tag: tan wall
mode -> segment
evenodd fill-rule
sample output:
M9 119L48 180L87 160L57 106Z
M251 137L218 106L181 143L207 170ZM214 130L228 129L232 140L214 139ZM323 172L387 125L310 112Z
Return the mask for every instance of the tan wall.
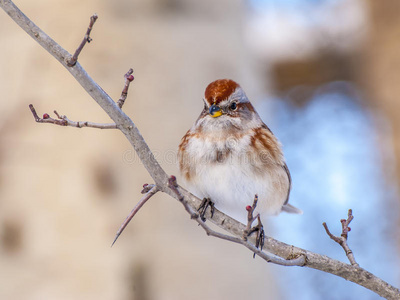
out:
M5 13L0 12L0 293L0 299L249 299L266 293L276 300L277 290L268 265L256 259L245 249L207 237L190 219L178 203L162 194L155 196L131 223L112 249L110 245L119 226L139 198L142 183L151 182L141 163L129 161L131 148L119 132L68 128L35 123L27 105L32 102L40 114L56 110L74 120L109 122L108 118L64 69L11 21ZM96 12L99 16L92 35L93 41L81 53L80 62L98 83L116 100L123 85L123 74L133 66L135 78L124 110L135 122L169 174L177 174L174 154L181 137L201 112L203 92L208 82L221 77L231 77L242 83L250 97L255 97L260 85L255 79L254 68L242 41L242 25L246 10L241 1L166 1L81 1L51 0L21 1L17 4L36 23L69 51L74 50L86 29L90 15Z
M367 0L370 22L367 44L363 47L358 66L358 79L363 85L363 87L369 97L370 105L381 110L388 119L391 131L382 131L382 144L387 145L388 140L393 143L393 147L397 162L396 167L397 174L400 174L400 99L400 38L400 2L395 0L379 1ZM399 177L392 176L391 180L397 185L399 184Z

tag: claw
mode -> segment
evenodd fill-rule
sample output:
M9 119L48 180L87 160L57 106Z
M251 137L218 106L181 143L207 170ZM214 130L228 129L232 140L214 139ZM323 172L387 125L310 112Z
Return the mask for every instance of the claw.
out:
M201 219L204 223L206 221L205 214L209 206L210 208L211 218L213 217L215 209L214 204L210 199L211 198L204 198L202 201L202 202L197 211L198 211Z
M264 232L263 225L260 219L260 215L257 215L258 223L257 225L252 228L250 233L249 234L249 235L254 232L257 232L256 242L255 244L256 248L258 248L262 251L264 246L265 236ZM255 258L255 252L253 255L253 258Z

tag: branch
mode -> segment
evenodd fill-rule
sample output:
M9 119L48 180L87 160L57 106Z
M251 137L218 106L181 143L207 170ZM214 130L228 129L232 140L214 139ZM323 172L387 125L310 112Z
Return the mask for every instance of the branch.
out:
M126 227L132 219L144 204L154 195L158 192L158 190L157 186L153 185L145 185L142 190L142 194L145 193L145 194L142 198L133 209L122 224L117 232L114 240L111 246L112 247L115 243Z
M85 122L79 121L77 122L69 120L66 115L59 115L56 110L55 112L54 110L55 115L56 113L57 119L51 118L48 113L43 114L43 118L40 118L32 104L30 104L29 107L31 111L36 122L41 123L46 123L53 124L61 126L69 126L78 128L87 127L102 129L117 129L117 125L114 123L105 124L103 123L96 123L84 121Z
M25 31L64 66L87 92L111 118L129 141L137 153L143 164L153 179L158 190L168 194L191 208L193 213L202 201L181 187L177 187L179 194L169 187L169 178L157 161L137 128L132 121L109 96L85 71L78 62L72 67L68 66L67 62L72 56L53 40L29 19L9 0L0 0L0 7ZM265 241L265 250L275 256L294 262L298 262L305 257L305 267L316 269L336 275L365 287L388 299L399 299L400 291L369 272L359 267L346 264L328 257L286 244L266 236ZM220 237L235 242L239 242L236 238L241 239L245 226L226 215L215 209L214 217L210 220L210 215L206 212L206 218L232 235ZM248 237L248 247L258 255L261 250L251 249L254 244L254 237ZM221 234L210 231L206 231L215 237Z
M342 246L352 266L359 266L355 259L354 255L347 242L348 236L348 232L352 230L348 226L350 223L354 218L352 214L352 210L350 209L349 208L348 214L348 218L347 220L343 219L341 220L342 228L342 233L340 237L335 236L330 232L326 223L324 221L323 225L329 237L337 243Z
M68 126L80 128L84 127L88 127L100 129L118 129L117 125L114 123L97 123L85 121L81 121L75 122L68 119L66 115L59 115L55 109L54 112L58 119L51 118L49 114L45 113L42 118L39 117L35 109L31 103L29 107L31 111L36 122L41 123L46 123L53 124L61 126ZM125 84L123 90L122 90L120 99L118 101L118 105L120 109L121 109L126 100L128 93L128 89L130 84L134 79L133 74L133 70L131 67L124 76L125 80Z
M263 252L261 246L261 250L256 246L248 242L247 239L241 238L236 237L224 234L213 230L203 221L201 217L194 209L185 198L179 190L180 188L177 183L175 176L170 176L168 184L169 188L175 193L179 200L183 205L186 211L188 212L192 219L196 221L205 231L207 235L215 237L235 243L240 244L246 247L254 253L266 261L276 264L284 266L304 266L306 263L306 257L301 254L296 257L291 257L287 259L283 259L273 255Z
M260 213L253 217L253 214L257 206L258 199L258 195L256 194L254 198L254 200L252 206L249 205L245 208L248 212L247 220L247 224L246 228L243 233L243 240L247 240L248 236L252 234L253 232L257 232L256 242L255 245L258 250L259 247L262 251L264 244L265 235L264 231L260 216ZM259 224L254 227L252 227L253 222L257 219ZM255 257L255 253L254 252L253 257L254 258Z
M125 84L121 94L121 96L117 103L120 109L124 104L127 97L128 91L128 89L130 84L134 79L133 73L133 69L131 68L124 76L125 80Z
M90 34L94 24L98 18L97 14L93 14L95 15L91 16L89 25L87 29L87 31L81 43L76 50L73 56L67 60L67 65L70 67L74 66L76 63L79 55L86 43L86 42L89 43L93 40L92 39L90 36Z

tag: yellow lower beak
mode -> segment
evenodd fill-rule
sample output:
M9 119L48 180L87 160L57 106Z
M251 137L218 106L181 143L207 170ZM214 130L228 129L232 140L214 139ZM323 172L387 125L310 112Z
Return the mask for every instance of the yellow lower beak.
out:
M210 109L209 110L209 114L214 118L221 116L223 113L220 107L219 107L215 105L211 105Z
M210 115L214 118L218 117L222 115L222 111L217 111L212 114Z

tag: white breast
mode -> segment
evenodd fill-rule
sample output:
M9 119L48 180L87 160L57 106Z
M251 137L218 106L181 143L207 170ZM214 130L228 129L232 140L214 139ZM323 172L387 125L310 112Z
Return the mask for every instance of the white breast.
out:
M249 149L250 137L247 135L239 139L232 137L223 139L217 136L213 136L209 138L192 138L187 146L187 151L190 155L190 162L191 166L194 170L193 176L186 182L188 187L191 192L200 198L210 198L218 209L239 221L243 223L247 222L247 215L246 206L252 204L256 193L259 197L257 210L262 216L269 215L275 215L281 212L282 206L286 199L289 186L288 178L284 169L280 166L271 164L262 174L254 173L253 165L258 162L250 161L250 156L246 153L245 149ZM220 153L220 157L216 156Z

